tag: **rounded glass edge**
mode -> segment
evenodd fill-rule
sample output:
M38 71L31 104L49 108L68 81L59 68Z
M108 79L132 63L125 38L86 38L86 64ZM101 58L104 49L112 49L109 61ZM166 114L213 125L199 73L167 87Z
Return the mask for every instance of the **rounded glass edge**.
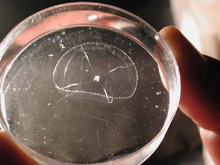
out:
M155 150L152 146L157 145L156 149L157 148L162 140L172 120L175 115L176 110L177 110L180 97L180 92L181 90L179 69L177 63L173 54L165 40L160 35L154 28L141 18L121 8L110 5L100 3L86 2L74 2L70 3L67 3L54 6L44 9L28 17L22 21L11 30L4 38L0 44L0 60L1 60L7 47L13 42L13 40L29 27L33 25L32 21L31 20L35 17L39 17L38 21L42 21L41 20L43 17L40 16L47 12L57 9L64 8L69 6L84 5L96 7L100 6L121 13L128 15L131 18L133 18L133 21L138 21L138 23L141 23L146 26L151 30L150 34L152 38L157 37L160 41L159 45L164 49L166 53L165 53L170 59L173 64L172 66L173 70L175 83L173 84L173 88L175 88L175 91L170 91L170 104L166 120L164 125L158 134L147 144L142 148L138 150L130 155L122 158L123 159L130 157L139 153L140 152L142 152L141 157L136 163L141 163L145 160L150 156L149 153L145 153L144 150L147 148L151 147ZM48 158L43 155L39 153L37 153L28 147L23 145L15 139L0 120L0 127L7 131L15 142L20 146L27 151L31 151L32 153L31 155L43 158L43 160L51 162L51 158ZM61 164L61 161L53 160L52 162L55 164ZM63 164L68 165L73 165L73 163L62 163ZM112 161L117 161L117 159L116 159ZM101 164L103 163L99 163L97 164ZM149 155L146 157L144 156ZM144 159L142 158L145 157ZM156 144L155 143L156 140Z

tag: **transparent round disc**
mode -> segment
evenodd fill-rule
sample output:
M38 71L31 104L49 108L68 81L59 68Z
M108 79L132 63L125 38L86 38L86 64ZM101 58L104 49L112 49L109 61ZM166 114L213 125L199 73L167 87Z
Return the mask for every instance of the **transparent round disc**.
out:
M75 3L53 7L32 16L18 26L11 33L17 32L14 40L7 42L1 47L3 51L1 63L5 62L1 82L1 106L2 114L1 118L3 127L21 147L41 162L59 164L67 163L72 164L103 163L107 162L137 164L149 157L158 146L162 139L175 112L179 95L179 79L176 64L168 49L156 32L146 23L131 14L114 7L90 3ZM160 76L159 67L163 76L163 83ZM25 30L20 28L29 23ZM163 85L166 83L167 89Z

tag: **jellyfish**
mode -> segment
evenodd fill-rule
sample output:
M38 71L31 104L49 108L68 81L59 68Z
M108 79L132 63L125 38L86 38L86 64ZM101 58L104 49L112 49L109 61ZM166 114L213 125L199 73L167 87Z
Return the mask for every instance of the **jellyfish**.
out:
M53 73L53 81L55 88L64 93L69 97L73 99L90 100L112 104L113 102L117 102L124 101L132 97L135 93L137 88L138 80L138 75L137 70L135 64L129 56L123 51L115 46L110 45L106 43L96 42L87 42L82 44L74 46L63 54L56 64Z

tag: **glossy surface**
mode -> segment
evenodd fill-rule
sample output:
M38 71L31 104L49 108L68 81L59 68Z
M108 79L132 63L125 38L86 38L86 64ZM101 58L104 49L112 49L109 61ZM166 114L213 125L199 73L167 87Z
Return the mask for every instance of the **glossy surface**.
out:
M19 54L14 61L10 64L10 68L5 75L3 83L4 97L1 98L4 103L5 118L8 128L17 139L24 144L42 154L61 161L79 163L87 163L105 161L109 159L122 157L139 149L152 140L161 129L166 119L169 99L168 93L163 86L159 74L157 65L153 58L138 44L130 38L121 34L106 29L93 27L78 27L55 32L38 39L32 43Z

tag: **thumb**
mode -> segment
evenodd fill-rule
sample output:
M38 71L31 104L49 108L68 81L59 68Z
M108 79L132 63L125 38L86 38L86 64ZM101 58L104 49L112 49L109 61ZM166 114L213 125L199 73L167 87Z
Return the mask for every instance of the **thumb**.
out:
M173 27L166 27L159 32L165 40L171 49L177 61L179 67L181 80L181 88L180 109L189 117L200 127L201 127L200 132L203 142L213 160L216 164L220 164L220 104L219 100L220 88L220 62L209 57L201 55L190 43L178 30Z
M214 130L220 128L220 106L219 99L220 87L219 89L220 81L220 62L210 58L206 56L201 55L191 44L178 30L171 26L172 27L166 27L159 32L166 41L171 49L171 50L176 58L179 67L181 80L181 90L180 107L183 112L188 116L197 124L201 127L207 129Z

